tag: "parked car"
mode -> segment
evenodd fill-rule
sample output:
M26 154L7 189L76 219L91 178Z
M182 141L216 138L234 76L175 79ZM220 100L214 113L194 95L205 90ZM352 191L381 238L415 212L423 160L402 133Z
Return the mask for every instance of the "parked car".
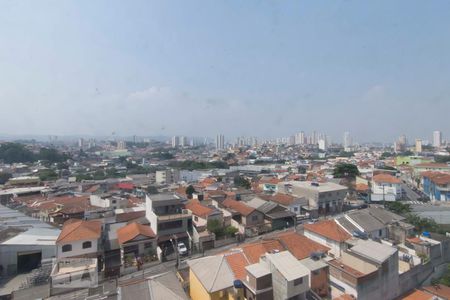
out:
M184 255L188 254L188 250L184 243L183 242L179 242L177 246L178 252L179 254L183 256Z

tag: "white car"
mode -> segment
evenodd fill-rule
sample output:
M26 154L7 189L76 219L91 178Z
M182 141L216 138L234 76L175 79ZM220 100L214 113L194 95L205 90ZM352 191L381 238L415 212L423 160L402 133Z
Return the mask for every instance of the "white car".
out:
M183 242L179 242L177 246L178 250L178 253L181 255L186 255L188 253L188 249L187 248Z

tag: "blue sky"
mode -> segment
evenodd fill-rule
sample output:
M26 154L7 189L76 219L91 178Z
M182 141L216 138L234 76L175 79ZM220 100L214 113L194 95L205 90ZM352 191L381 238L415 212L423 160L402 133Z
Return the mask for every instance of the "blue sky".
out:
M445 138L450 132L450 1L205 1L44 1L0 1L0 132L12 134L76 134L105 135L114 131L121 135L214 135L220 132L228 137L242 135L271 136L287 136L299 131L324 131L340 142L344 131L350 131L358 141L391 141L404 132L411 140L416 137L431 139L432 130L442 130Z

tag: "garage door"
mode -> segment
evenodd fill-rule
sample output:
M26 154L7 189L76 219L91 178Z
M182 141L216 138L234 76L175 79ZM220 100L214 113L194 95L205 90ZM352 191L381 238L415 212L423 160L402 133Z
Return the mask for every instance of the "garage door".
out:
M18 273L22 273L31 271L31 270L36 268L40 265L41 261L42 255L41 251L29 251L27 252L18 252L17 257L17 267Z

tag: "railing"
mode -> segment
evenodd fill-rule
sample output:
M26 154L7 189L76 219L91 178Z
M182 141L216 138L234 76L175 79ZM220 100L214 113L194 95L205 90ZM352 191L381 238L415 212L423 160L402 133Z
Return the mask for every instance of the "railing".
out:
M162 221L178 219L182 218L191 217L192 215L192 214L188 212L184 212L182 213L166 215L158 215L158 220L162 220Z

